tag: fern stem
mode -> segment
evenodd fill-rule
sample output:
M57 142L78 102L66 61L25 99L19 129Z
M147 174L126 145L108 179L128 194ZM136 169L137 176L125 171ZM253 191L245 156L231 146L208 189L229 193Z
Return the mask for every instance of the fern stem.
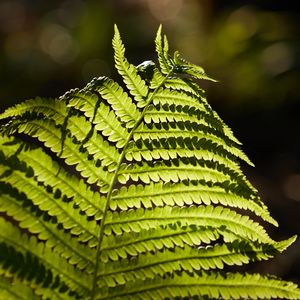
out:
M131 141L133 135L135 131L142 121L149 105L152 103L154 96L157 92L163 85L168 78L172 73L174 69L174 66L164 78L160 84L156 87L144 108L140 116L137 120L129 135L125 145L121 154L118 161L114 176L113 176L107 196L107 201L103 213L103 217L100 225L98 242L97 246L96 259L94 275L92 288L90 300L94 300L95 298L98 274L99 259L101 252L101 247L104 235L104 228L106 215L109 208L109 204L114 186L117 180L118 176L118 172L125 156L126 150L130 141Z

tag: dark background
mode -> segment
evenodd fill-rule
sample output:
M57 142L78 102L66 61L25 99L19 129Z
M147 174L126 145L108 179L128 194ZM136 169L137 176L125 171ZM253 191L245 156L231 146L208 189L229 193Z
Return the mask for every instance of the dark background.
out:
M137 64L147 59L155 59L153 40L158 26L162 23L173 50L177 49L189 60L204 67L209 75L219 80L218 83L204 82L200 84L207 90L208 100L244 144L243 148L255 164L256 168L243 167L248 177L258 189L263 200L269 207L272 214L279 222L280 228L268 228L272 237L278 239L286 238L294 234L300 235L300 141L299 137L300 89L300 13L296 1L274 1L259 0L255 1L193 0L126 0L94 1L68 0L62 1L0 0L0 112L11 105L36 96L57 97L74 87L82 87L94 76L106 75L117 78L113 66L113 56L111 44L114 22L118 25L127 50L126 54L131 63ZM268 272L300 283L300 240L274 260L250 266L251 271Z

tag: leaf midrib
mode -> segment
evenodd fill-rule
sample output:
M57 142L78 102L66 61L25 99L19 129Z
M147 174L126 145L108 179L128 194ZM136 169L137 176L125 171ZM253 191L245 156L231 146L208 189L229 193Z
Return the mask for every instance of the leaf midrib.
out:
M103 217L100 225L98 243L97 247L95 267L94 274L92 289L90 300L94 300L96 292L97 281L100 256L102 250L101 248L104 235L104 230L107 213L109 209L109 203L112 195L113 189L118 177L120 168L121 168L122 162L125 157L126 151L129 144L137 128L142 121L149 106L152 102L156 93L163 85L167 79L173 72L173 67L162 81L158 87L151 94L149 89L148 92L147 99L150 96L139 118L134 126L131 130L122 151L117 164L113 178L112 178L109 190L107 194L107 199L105 207L103 213Z

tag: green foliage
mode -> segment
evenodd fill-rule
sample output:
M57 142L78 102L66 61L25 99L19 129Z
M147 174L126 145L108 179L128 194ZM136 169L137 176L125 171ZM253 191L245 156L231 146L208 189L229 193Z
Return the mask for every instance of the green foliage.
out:
M184 298L207 299L269 299L273 298L300 299L300 292L294 284L273 277L229 271L231 266L240 266L251 262L270 259L294 242L295 237L279 242L272 240L258 221L265 221L277 226L254 188L240 169L239 160L252 164L240 148L240 143L206 101L203 90L196 84L198 79L210 79L201 68L184 60L177 51L170 57L167 37L163 37L159 28L155 42L159 66L150 61L136 67L127 61L118 29L116 27L113 42L116 67L124 82L124 88L107 77L96 78L83 89L70 91L59 99L51 100L36 98L7 109L1 116L3 121L0 153L0 299L180 299Z

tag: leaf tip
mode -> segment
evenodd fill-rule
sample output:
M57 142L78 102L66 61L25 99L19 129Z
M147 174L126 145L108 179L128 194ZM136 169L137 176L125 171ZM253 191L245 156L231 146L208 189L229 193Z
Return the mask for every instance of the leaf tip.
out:
M115 36L118 35L116 36L120 36L120 34L117 24L114 24L114 32Z
M156 36L155 42L156 40L156 42L161 41L162 37L162 24L160 24L157 31Z
M297 237L297 235L295 235L290 238L286 240L279 242L277 247L275 247L279 250L277 251L283 252L285 250L296 241Z

